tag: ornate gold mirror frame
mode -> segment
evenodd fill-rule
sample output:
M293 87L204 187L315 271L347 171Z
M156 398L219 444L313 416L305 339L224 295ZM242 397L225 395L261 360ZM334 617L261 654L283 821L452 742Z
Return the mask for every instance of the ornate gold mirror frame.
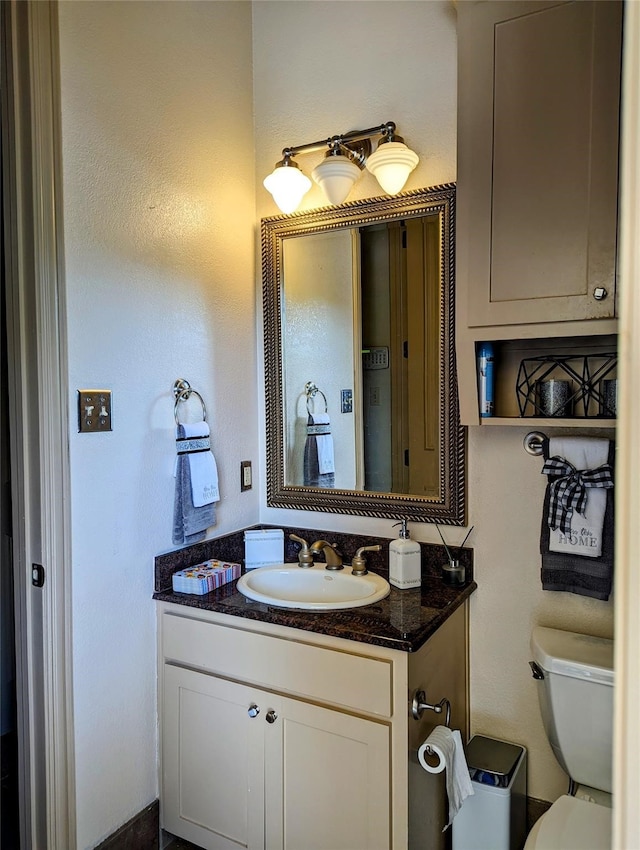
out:
M266 444L267 506L272 507L387 518L408 518L414 521L464 525L466 520L466 429L460 426L455 362L454 307L455 184L446 184L390 197L386 196L305 212L263 219L261 223L266 411ZM283 305L284 297L283 260L284 246L287 239L339 229L356 228L379 223L437 214L440 227L440 288L439 401L438 433L440 450L438 495L426 497L404 494L294 486L285 482L285 437L283 373Z

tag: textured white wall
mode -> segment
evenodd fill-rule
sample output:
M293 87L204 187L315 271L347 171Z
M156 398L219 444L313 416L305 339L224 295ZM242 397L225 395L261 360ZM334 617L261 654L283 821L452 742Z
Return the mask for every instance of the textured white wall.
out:
M172 385L176 378L185 376L206 400L220 477L217 535L251 524L257 520L257 489L239 494L239 460L257 457L254 208L250 3L239 2L61 2L60 9L65 256L68 306L70 408L76 410L75 388L112 388L114 432L97 435L70 434L72 500L74 697L79 849L93 846L157 797L156 662L156 614L153 599L153 556L172 547L174 432Z
M456 180L456 21L454 5L447 0L399 2L260 2L253 4L257 207L260 217L278 213L262 182L284 147L320 139L339 132L392 120L422 160L405 187L411 189ZM535 688L528 666L530 630L536 622L610 637L613 629L613 605L566 594L542 593L539 579L538 537L544 484L539 462L522 450L523 428L475 429L469 434L469 523L476 526L468 545L474 546L479 587L471 602L471 686L473 731L522 743L530 749L529 794L550 801L566 790L566 777L556 763L542 729ZM390 521L262 508L261 519L266 522L394 536ZM349 199L381 194L377 183L366 171ZM433 527L413 524L413 536L420 541L439 542ZM316 187L304 198L303 209L325 203ZM449 542L462 542L463 529L444 529ZM299 158L304 169L311 169L319 157L312 155Z

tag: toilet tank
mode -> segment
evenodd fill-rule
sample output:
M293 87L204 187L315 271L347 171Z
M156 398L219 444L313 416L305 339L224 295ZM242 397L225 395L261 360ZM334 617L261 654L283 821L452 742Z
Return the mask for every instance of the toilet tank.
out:
M613 641L544 627L535 627L532 632L531 647L533 658L543 674L543 678L538 680L538 694L543 721L548 738L558 761L575 782L612 793L613 677Z

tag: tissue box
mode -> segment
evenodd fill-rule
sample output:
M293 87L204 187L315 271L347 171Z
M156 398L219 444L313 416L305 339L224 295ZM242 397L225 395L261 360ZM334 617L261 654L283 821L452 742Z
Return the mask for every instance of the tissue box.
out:
M210 592L215 589L241 576L241 565L213 559L176 572L172 575L172 585L174 592L202 595Z
M269 565L282 564L284 560L284 531L280 529L261 529L259 530L248 530L244 532L245 554L245 566L247 570Z

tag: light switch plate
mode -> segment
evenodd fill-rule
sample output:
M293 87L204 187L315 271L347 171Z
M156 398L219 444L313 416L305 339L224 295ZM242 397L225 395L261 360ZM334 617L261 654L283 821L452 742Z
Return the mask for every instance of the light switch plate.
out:
M341 389L341 413L353 413L353 393L352 389Z
M103 389L84 389L78 391L78 429L80 433L89 433L112 431L112 419L111 390Z
M252 489L252 466L251 461L241 461L241 491L246 491Z

